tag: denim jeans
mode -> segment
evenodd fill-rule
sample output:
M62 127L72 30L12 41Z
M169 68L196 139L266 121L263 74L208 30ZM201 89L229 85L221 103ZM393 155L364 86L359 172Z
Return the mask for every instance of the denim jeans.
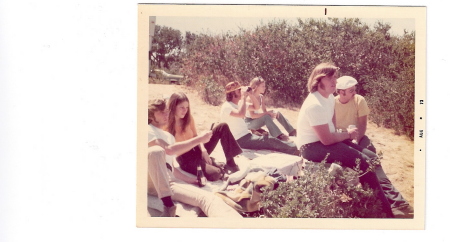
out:
M400 192L396 189L387 176L384 171L381 165L376 167L375 172L379 181L383 191L389 202L392 208L396 208L404 206L409 205L409 204L403 197ZM365 154L370 157L376 157L376 150L375 148L367 136L363 136L358 145L356 145L348 141L343 142L357 149L361 152Z
M303 145L300 149L303 158L315 162L320 162L326 158L327 163L339 162L342 165L351 168L357 167L356 159L360 159L360 169L365 172L369 166L368 162L369 162L371 158L375 158L376 154L355 144L348 140L349 141L335 143L330 145L323 145L320 141ZM374 172L369 172L360 177L361 182L368 184L373 190L377 190L377 197L381 202L383 211L387 216L392 218L393 214L391 208L391 203L388 198L388 194L386 194L380 183L379 175L381 175L382 169L380 165Z
M358 145L364 148L366 148L376 154L376 150L369 138L365 135L364 135L359 142L359 144Z
M264 149L276 151L289 154L295 154L298 150L295 144L291 142L286 142L282 141L277 138L269 136L258 136L250 133L237 140L237 141L241 148L250 149L256 149L254 150Z
M274 119L269 115L267 114L257 119L254 119L246 117L245 120L248 129L258 129L264 126L266 126L271 136L276 137L283 133L282 132L274 122ZM277 119L279 123L283 126L288 133L292 132L294 129L287 119L280 113L279 112Z

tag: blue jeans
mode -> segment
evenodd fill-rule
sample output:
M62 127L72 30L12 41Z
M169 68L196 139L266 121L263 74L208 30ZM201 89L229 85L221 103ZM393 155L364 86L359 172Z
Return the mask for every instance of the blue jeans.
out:
M359 142L359 144L358 145L371 151L376 154L376 150L369 138L365 135L364 135Z
M393 185L385 173L382 167L380 166L376 168L375 172L377 176L381 186L386 196L390 203L392 208L395 208L409 205L409 203L403 198L401 194ZM361 138L359 145L362 149L367 149L376 154L376 149L373 145L369 138L366 135Z
M349 140L343 142L339 142L331 145L323 145L320 141L303 145L300 149L303 158L315 162L320 162L325 159L326 155L328 154L326 161L328 163L338 162L342 165L351 168L356 167L356 159L360 159L360 169L365 172L368 168L370 159L375 158L376 154L353 143ZM375 172L369 172L360 177L361 182L368 184L372 189L377 191L376 195L381 202L383 211L387 216L392 218L393 214L391 208L391 203L388 198L389 193L386 194L380 183L380 179L378 176L383 174L387 178L381 166L375 168ZM395 187L391 186L394 190ZM395 191L400 194L396 189Z
M267 114L259 118L255 119L254 119L246 117L245 120L248 129L258 129L264 126L266 126L271 136L276 137L277 137L282 134L281 130L278 127L274 122L274 119L269 115ZM283 126L288 133L292 132L294 129L287 119L280 113L279 112L277 119L279 123Z
M298 150L295 144L291 142L285 142L273 137L269 136L258 136L250 133L238 139L237 142L241 148L250 149L256 149L254 150L264 149L276 151L289 154L295 154Z

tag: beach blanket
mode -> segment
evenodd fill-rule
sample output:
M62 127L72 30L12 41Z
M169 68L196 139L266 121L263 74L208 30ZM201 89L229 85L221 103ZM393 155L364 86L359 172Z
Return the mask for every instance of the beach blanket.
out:
M266 171L275 168L285 175L295 175L298 173L301 166L302 158L298 156L291 155L267 150L255 150L243 149L243 153L235 157L235 161L241 170L231 175L230 178L235 178L236 182L245 177L248 172L249 171L254 168L260 168ZM197 207L192 206L178 202L175 202L177 209L177 215L181 217L195 217L201 215L201 210ZM220 180L215 182L208 181L206 186L202 187L201 189L214 193L222 190L226 182ZM163 212L163 205L161 200L154 196L148 195L148 207ZM225 162L226 159L221 149L220 144L218 146L211 155L211 156L215 158L217 162ZM238 187L238 185L226 185L226 191L232 191Z

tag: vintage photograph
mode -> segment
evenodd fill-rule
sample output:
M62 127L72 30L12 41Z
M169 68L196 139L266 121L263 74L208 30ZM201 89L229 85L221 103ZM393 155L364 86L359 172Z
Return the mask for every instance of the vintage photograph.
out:
M141 227L265 228L402 229L424 229L425 179L425 141L423 137L425 110L423 103L425 99L426 7L373 6L369 7L341 6L249 5L172 5L138 4L138 16L137 107L138 111L136 177L136 226Z

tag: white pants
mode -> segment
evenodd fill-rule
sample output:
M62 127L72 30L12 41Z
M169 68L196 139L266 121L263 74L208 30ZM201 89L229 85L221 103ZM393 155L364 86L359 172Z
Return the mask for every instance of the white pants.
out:
M210 192L201 189L191 184L188 184L175 178L166 167L165 152L163 148L159 146L153 146L148 148L148 193L152 195L156 195L160 198L171 196L173 200L198 207L209 217L242 217L238 212L229 206L219 197Z

